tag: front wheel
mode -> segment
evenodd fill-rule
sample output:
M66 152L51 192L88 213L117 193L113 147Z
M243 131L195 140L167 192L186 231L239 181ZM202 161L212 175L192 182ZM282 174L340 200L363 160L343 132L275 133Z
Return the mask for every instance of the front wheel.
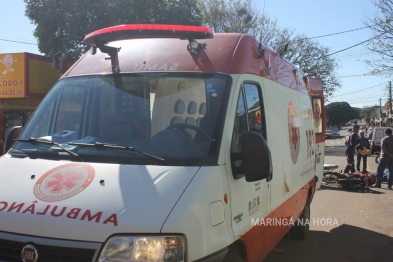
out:
M375 157L375 161L378 165L379 164L380 158L380 154L379 154Z
M307 203L306 204L302 213L302 214L295 223L295 225L291 228L290 232L293 238L299 240L303 240L307 238L309 233L310 213L310 205L311 204Z
M330 171L326 171L328 172L324 172L323 175L322 181L326 182L327 183L333 183L337 181L336 176L336 172Z

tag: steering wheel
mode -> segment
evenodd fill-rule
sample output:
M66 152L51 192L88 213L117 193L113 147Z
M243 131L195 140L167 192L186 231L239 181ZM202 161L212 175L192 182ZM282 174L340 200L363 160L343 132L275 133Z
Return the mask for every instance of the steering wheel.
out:
M210 141L212 140L209 134L200 128L196 126L184 123L176 123L167 127L166 129L174 129L178 128L179 129L188 128L193 130L202 134Z

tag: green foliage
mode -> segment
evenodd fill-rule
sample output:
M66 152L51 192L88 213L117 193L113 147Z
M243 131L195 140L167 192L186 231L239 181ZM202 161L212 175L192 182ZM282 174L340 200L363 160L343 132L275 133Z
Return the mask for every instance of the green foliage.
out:
M252 35L261 42L271 47L276 51L280 51L286 42L290 43L290 51L282 56L301 69L308 77L321 79L323 84L325 98L326 102L330 96L332 96L335 90L341 87L341 82L336 76L336 71L339 66L334 57L328 56L330 49L321 45L315 40L310 40L307 36L295 33L292 29L285 28L281 28L277 25L277 21L270 19L267 14L255 8L255 1L251 0L202 0L203 23L217 33L222 32L230 32L243 33Z
M393 23L392 17L393 17L393 0L372 0L376 10L371 17L367 17L363 23L372 31L372 38L366 43L366 47L375 54L369 60L365 60L365 63L373 70L369 73L372 75L380 75L388 77L391 77L393 70L393 55L392 51Z
M258 26L259 13L257 11L252 2L243 0L202 0L201 5L204 16L203 15L205 25L213 30L213 32L220 33L224 32L227 33L233 32L242 33L248 33L256 27Z
M371 123L372 117L371 119L370 115L365 115L363 118L363 119L369 126Z
M372 106L374 107L369 107L361 109L361 116L367 124L372 125L372 121L374 120L377 115L377 111L381 108L378 106Z
M26 16L37 26L34 32L34 36L38 39L38 47L40 51L47 56L56 58L60 57L63 53L69 53L75 58L79 57L88 49L82 42L86 34L99 29L116 25L136 23L159 23L193 25L200 25L202 22L201 14L197 0L136 0L130 1L116 0L25 0L26 6Z
M349 121L349 120L356 119L360 118L360 109L351 107L347 102L335 102L331 103L325 107L326 117L328 121L328 124L332 126L337 125L343 125Z

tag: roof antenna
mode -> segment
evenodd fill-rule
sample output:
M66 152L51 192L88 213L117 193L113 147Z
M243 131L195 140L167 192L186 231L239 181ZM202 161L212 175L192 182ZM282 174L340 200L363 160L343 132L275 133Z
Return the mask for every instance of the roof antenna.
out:
M286 42L282 48L280 48L279 52L278 52L281 57L284 57L282 56L286 54L290 51L293 51L290 48L290 43L288 42Z

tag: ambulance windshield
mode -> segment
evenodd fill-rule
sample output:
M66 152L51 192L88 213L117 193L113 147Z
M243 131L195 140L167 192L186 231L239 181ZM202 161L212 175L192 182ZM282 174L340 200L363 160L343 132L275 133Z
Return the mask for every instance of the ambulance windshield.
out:
M172 165L216 165L231 81L230 76L217 74L167 73L148 73L142 74L80 76L60 80L42 102L22 131L20 138L25 139L33 138L50 140L77 154L86 162L137 164L152 164L157 165L161 163L134 151L139 151L165 160ZM12 148L32 158L61 159L74 160L69 154L65 154L59 147L43 143L29 143L21 140ZM111 146L90 146L103 143L110 145L118 145L135 148L136 150L121 150L121 147Z

